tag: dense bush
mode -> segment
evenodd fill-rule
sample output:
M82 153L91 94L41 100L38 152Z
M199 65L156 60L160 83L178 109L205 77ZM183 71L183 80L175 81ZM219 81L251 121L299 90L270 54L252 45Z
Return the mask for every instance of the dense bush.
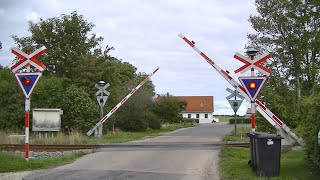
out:
M116 123L116 127L117 127L124 131L143 131L147 129L148 125L147 121L145 121L142 117L141 115L140 119L138 116L135 116L135 119L133 119L130 117L122 116L122 118L121 119L117 119Z
M10 70L6 68L7 69L2 69L0 72L0 125L0 129L6 131L14 129L17 130L22 130L24 126L24 116L25 106L24 101L25 103L24 97L17 84ZM32 102L31 105L32 107Z
M197 123L198 124L199 123L199 119L191 118L182 118L181 123L184 124L192 124Z
M237 117L236 120L237 120L237 124L250 124L251 123L251 119L250 118L242 117ZM235 123L235 119L233 118L231 119L229 119L229 124L234 124Z
M320 94L317 95L314 95L309 97L304 100L303 105L305 112L305 118L301 119L302 123L301 124L303 138L305 142L305 149L311 161L316 165L320 172L320 146L318 143L318 133L320 129L320 98Z
M276 132L276 128L271 125L264 117L261 117L259 116L256 121L256 130L260 132L266 132L275 134Z
M162 123L179 123L182 119L181 115L180 114L182 110L186 107L186 102L178 100L178 99L171 95L169 95L168 93L165 95L159 96L156 101L155 104L153 111L161 120Z
M159 129L161 128L161 124L160 120L157 116L150 112L148 112L144 114L143 117L143 118L147 123L148 128L153 129Z
M70 128L75 129L82 132L85 132L92 128L95 123L98 122L99 117L98 106L95 101L93 101L83 88L79 88L74 85L73 85L68 88L64 94L63 98L60 102L60 106L64 113L62 117L62 127L68 126Z
M255 119L256 126L256 130L260 132L263 132L276 133L276 129L265 119L262 117L261 117L258 115ZM237 124L251 124L251 118L240 117L238 118L237 119ZM229 120L229 124L234 124L235 120L234 118Z

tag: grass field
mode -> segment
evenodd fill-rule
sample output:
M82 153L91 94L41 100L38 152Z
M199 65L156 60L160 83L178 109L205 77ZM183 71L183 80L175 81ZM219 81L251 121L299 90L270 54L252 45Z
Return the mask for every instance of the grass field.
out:
M266 179L271 180L298 180L302 179L311 180L319 180L320 176L313 173L308 165L304 151L293 151L281 154L280 171L280 176L272 178L256 177L255 173L251 169L251 168L247 163L250 158L250 149L225 147L221 150L220 155L220 160L219 162L221 179L244 180L248 179L253 180L257 179L258 180L262 180Z
M75 154L62 157L51 158L31 159L28 161L25 160L24 157L17 156L10 153L0 152L0 173L9 172L25 171L30 170L41 169L50 168L70 163L74 161L76 159L83 156L85 154L81 152Z
M229 122L229 119L235 118L232 116L218 116L219 120L219 122Z

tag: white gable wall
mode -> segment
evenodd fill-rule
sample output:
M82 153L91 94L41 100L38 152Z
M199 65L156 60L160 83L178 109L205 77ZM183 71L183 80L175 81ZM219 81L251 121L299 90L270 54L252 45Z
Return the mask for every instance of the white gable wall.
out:
M213 113L193 113L187 112L183 112L182 115L182 117L187 118L188 118L189 113L192 116L189 118L199 119L199 124L206 123L212 123L213 117ZM208 115L206 119L205 117L205 114L207 114ZM195 115L199 114L199 118L197 118L197 116Z

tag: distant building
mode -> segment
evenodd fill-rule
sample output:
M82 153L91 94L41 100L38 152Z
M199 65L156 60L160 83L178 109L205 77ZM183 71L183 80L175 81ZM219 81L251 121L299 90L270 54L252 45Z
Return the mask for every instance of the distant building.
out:
M187 105L184 111L181 112L182 117L188 118L192 118L199 119L199 123L212 123L213 120L213 116L214 108L213 109L214 104L213 100L213 96L174 96L177 98L182 101L186 101L187 103Z
M251 117L252 112L251 114L251 108L248 108L245 115L243 116L247 117ZM257 113L257 110L255 110L255 113Z

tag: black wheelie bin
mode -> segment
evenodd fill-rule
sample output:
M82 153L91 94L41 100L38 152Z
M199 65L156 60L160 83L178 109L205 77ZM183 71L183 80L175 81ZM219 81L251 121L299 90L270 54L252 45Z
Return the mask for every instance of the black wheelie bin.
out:
M279 176L280 172L280 166L281 144L281 139L283 139L283 137L279 135L273 134L264 133L260 133L256 135L255 135L254 139L255 157L254 162L256 175L259 176L266 176L268 177Z

